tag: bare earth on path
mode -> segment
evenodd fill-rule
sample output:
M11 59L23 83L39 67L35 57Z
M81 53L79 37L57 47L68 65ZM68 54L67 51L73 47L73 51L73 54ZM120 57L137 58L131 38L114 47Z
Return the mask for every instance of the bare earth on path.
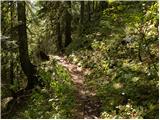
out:
M52 56L52 60L53 59L57 60L58 64L59 64L66 68L69 72L76 89L76 93L75 94L76 98L76 102L77 106L74 114L75 118L80 119L95 119L99 118L100 114L100 109L101 105L100 100L96 97L95 93L93 93L87 89L87 85L85 83L85 73L88 72L89 72L89 70L84 68L79 67L79 66L69 62L64 56Z

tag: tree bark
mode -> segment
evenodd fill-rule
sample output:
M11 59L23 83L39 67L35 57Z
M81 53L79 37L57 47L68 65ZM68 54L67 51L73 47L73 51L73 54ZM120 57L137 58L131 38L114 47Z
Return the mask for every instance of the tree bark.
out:
M80 22L82 26L84 22L84 1L80 1L81 7L80 11L81 9L80 13L81 17L80 18Z
M10 5L10 10L11 24L11 33L10 34L12 42L13 40L13 29L12 31L13 27L13 23L14 19L13 13L14 9L14 2L12 1L10 1L11 7ZM14 66L13 59L13 54L11 51L11 55L10 66L10 82L12 86L14 82L13 83L14 77L14 73L13 68L14 70L13 64Z
M71 33L71 24L72 18L70 17L72 17L68 10L66 8L65 19L65 47L66 47L72 42ZM66 1L68 8L72 9L71 8L71 1Z
M36 71L33 65L34 64L31 64L28 53L28 44L27 39L26 22L25 5L25 1L20 1L18 2L17 3L17 8L18 18L18 22L19 26L18 27L19 45L19 54L21 66L23 71L27 77L28 81L28 83L26 89L31 89L33 88L35 83L37 83L37 80L38 82L36 75L35 77Z
M58 52L61 52L62 50L62 38L60 26L60 21L58 21L57 24L57 29L56 27L57 31L57 48Z
M62 45L62 38L61 27L60 18L61 14L60 10L59 6L60 8L60 3L61 2L57 1L58 15L56 26L56 30L57 34L56 33L57 37L57 43L56 41L57 45L57 52L62 52L62 48L63 50Z
M92 4L92 10L94 14L95 8L94 10L95 6L95 1L93 1Z
M91 10L90 6L90 2L89 0L87 5L88 7L88 22L92 21L91 20Z

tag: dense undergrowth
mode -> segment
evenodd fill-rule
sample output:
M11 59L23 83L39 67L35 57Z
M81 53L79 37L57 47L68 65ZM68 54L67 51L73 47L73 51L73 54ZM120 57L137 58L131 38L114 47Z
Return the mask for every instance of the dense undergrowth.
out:
M73 95L74 93L75 95L75 89L73 85L71 80L70 75L66 69L54 61L50 63L43 63L42 67L40 68L39 69L39 73L42 77L43 82L45 85L42 89L38 87L35 89L33 91L30 96L27 100L27 104L24 106L23 106L21 110L17 110L19 111L11 118L16 118L35 119L39 118L43 119L43 118L47 119L64 118L62 119L68 118L72 118L73 116L74 109L75 105L75 99ZM49 66L44 69L45 64L46 65L50 65L50 68Z
M88 41L89 45L85 44L87 48L81 48L77 51L68 56L70 60L78 65L83 67L90 68L91 72L89 75L86 75L86 83L89 89L96 92L96 94L102 102L101 114L101 118L158 118L158 110L159 112L158 103L158 46L155 50L155 48L158 44L158 34L156 28L156 23L152 21L158 18L152 15L156 12L156 8L157 4L153 4L149 10L144 13L136 11L131 8L130 9L133 13L129 15L129 12L117 15L117 13L112 12L116 18L108 18L111 17L105 13L111 13L104 11L102 19L99 23L99 25L95 28L95 32L88 34L80 39L83 41ZM139 17L133 15L135 14L143 15L146 17ZM117 18L119 19L121 18L121 21L114 23ZM127 21L129 17L135 20L133 21ZM128 43L123 43L122 40L129 40ZM145 29L142 33L141 29ZM112 11L112 8L107 10ZM122 7L121 9L126 10ZM149 18L152 16L152 19ZM150 53L152 54L150 57ZM125 17L128 16L128 18Z

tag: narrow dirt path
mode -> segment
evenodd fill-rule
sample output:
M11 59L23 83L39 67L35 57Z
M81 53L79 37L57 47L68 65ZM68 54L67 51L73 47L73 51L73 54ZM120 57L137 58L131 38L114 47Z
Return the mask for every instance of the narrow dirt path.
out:
M72 78L74 84L76 88L76 94L75 92L76 100L76 104L77 104L75 112L75 118L82 119L97 119L99 117L100 113L100 102L94 93L93 93L87 89L87 85L85 83L85 73L90 71L87 69L85 69L78 66L69 62L65 57L61 56L53 56L53 59L56 59L58 63L59 64L60 64L68 70Z

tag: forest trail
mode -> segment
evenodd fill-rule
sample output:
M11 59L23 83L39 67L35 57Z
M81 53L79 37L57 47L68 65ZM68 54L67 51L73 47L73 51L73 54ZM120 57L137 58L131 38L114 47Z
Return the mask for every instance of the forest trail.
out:
M52 60L53 59L57 60L58 64L59 64L66 68L69 72L76 89L75 98L76 96L76 105L77 103L76 109L73 114L76 119L95 119L99 118L100 114L100 105L101 105L100 101L96 96L96 94L91 91L90 92L87 88L87 85L85 83L85 74L91 71L88 70L90 69L83 68L70 62L63 56L52 56Z

